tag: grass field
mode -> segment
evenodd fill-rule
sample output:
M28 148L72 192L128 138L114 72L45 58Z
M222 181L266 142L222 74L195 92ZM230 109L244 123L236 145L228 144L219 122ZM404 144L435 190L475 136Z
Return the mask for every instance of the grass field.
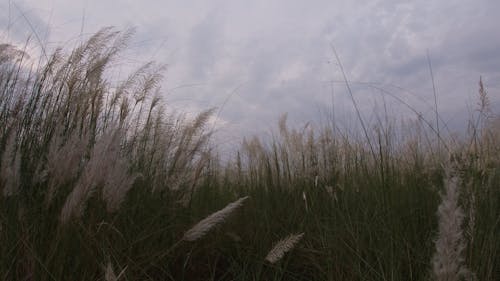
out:
M118 54L125 47L131 34L107 28L102 30L73 50L57 50L40 64L29 65L26 53L7 44L0 44L0 277L4 280L442 280L500 280L500 127L489 107L487 91L480 82L476 115L471 116L467 135L458 139L439 132L423 119L397 126L389 121L368 125L364 134L342 131L333 123L296 128L286 123L286 115L278 121L275 137L245 139L230 159L219 159L212 143L208 122L214 110L208 110L192 118L167 113L159 89L163 67L150 62L134 72L124 81L113 81L108 78Z

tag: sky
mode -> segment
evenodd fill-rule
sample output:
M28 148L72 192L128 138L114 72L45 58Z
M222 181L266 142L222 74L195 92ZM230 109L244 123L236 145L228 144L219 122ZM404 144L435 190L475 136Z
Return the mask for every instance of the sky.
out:
M372 124L377 116L386 114L397 120L416 118L416 111L432 121L434 108L434 95L431 68L433 74L438 111L451 128L462 129L477 104L478 81L481 75L494 107L499 104L500 76L500 0L425 0L417 1L373 0L345 1L333 0L297 1L242 1L64 0L0 0L0 40L21 45L35 32L44 46L49 49L58 46L71 48L104 26L115 26L118 30L134 27L136 32L122 58L126 69L136 67L151 60L166 64L167 68L162 86L165 100L170 108L192 114L214 106L219 108L214 120L220 140L229 143L240 142L241 136L271 132L281 115L288 112L289 124L300 126L310 121L319 122L326 114L333 112L340 127L357 126L352 100L346 88L341 66L351 87L353 96L366 123ZM411 106L413 110L408 109L401 101Z

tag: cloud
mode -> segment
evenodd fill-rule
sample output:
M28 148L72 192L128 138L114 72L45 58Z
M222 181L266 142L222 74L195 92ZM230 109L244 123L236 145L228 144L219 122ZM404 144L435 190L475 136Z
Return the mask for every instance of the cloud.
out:
M217 16L217 12L213 11L209 13L191 29L189 33L190 35L186 46L189 69L189 74L193 80L207 80L213 72L217 59L220 58L224 48L224 33L222 28L224 24L222 18Z
M46 21L40 17L38 10L31 8L27 3L18 1L5 1L0 4L0 29L0 39L19 46L24 47L28 41L28 38L39 46L45 45L50 34L50 30Z
M336 81L333 85L334 106L340 121L350 122L353 112L352 103L343 83L343 77L331 48L335 47L365 119L372 117L375 103L380 104L382 95L394 107L392 111L397 116L414 117L414 113L395 99L368 85L357 82L370 82L408 103L418 111L429 115L432 111L433 92L427 54L430 58L438 94L439 108L443 115L464 120L469 117L462 113L475 95L480 74L490 93L500 90L500 37L495 36L498 30L497 15L500 10L500 2L495 0L427 1L372 0L358 1L210 1L120 1L120 6L113 1L80 0L69 6L62 0L33 0L23 2L15 1L43 33L50 29L50 41L65 42L79 36L83 25L84 34L93 33L103 26L114 25L119 28L137 26L137 34L124 58L133 65L153 59L169 64L164 89L168 92L167 99L176 109L201 110L209 107L225 105L220 114L221 130L234 135L257 132L271 128L281 113L289 112L291 121L319 120L320 111L332 110L332 93L331 80ZM21 39L31 32L21 20L11 21L9 32L12 38ZM6 2L0 5L3 12L0 23L5 32L7 24Z

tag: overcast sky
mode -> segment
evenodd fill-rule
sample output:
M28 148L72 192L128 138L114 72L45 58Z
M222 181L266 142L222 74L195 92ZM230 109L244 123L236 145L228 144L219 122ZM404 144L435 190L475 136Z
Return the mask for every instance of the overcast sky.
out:
M475 106L479 76L481 75L493 102L497 102L500 88L500 1L496 0L400 1L393 0L325 1L244 1L60 0L0 0L0 40L20 44L35 30L46 46L74 46L83 35L87 36L106 26L115 26L119 29L136 26L136 34L122 60L130 67L152 60L168 64L166 79L162 85L168 102L175 108L194 113L213 106L221 107L229 96L217 122L221 134L231 141L242 135L268 131L275 126L280 115L288 111L290 123L301 124L319 119L322 111L332 111L332 105L338 121L346 127L353 123L353 107L346 90L332 46L336 49L366 121L373 120L375 112L382 108L384 101L389 107L389 114L398 118L414 118L415 114L403 106L392 97L381 92L378 87L404 101L430 118L434 100L427 56L428 52L432 65L438 97L438 107L444 118L455 126L468 118L468 112Z

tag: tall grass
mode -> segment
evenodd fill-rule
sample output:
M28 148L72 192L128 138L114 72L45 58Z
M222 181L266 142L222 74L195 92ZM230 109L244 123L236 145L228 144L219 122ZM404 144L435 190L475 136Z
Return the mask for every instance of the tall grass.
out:
M75 261L90 253L79 253L78 247L92 247L86 237L75 243L70 240L75 231L81 234L103 231L86 229L85 225L92 227L107 225L116 230L110 222L121 216L115 214L128 199L135 203L128 206L132 216L137 211L145 215L140 209L144 197L156 197L169 207L168 203L188 198L196 187L202 168L206 165L207 143L210 134L203 129L212 111L203 112L191 121L179 116L165 114L165 106L161 101L159 83L162 77L163 67L148 63L136 70L125 81L111 82L110 75L112 63L131 37L131 31L119 32L105 27L67 55L59 48L41 65L29 65L25 58L26 54L9 45L1 45L0 114L1 129L0 133L2 206L3 244L8 246L2 250L2 273L5 278L21 279L27 276L70 276L78 271L64 273L64 251L74 248ZM135 194L130 194L135 185Z
M480 79L477 111L470 119L468 135L461 139L444 136L442 131L437 142L432 124L420 118L397 127L395 122L380 118L377 124L365 124L363 135L337 128L334 123L296 128L287 124L286 114L282 117L272 138L246 138L229 161L221 161L210 145L211 132L205 127L214 110L208 110L191 119L168 113L168 105L162 101L160 83L165 68L154 63L147 63L133 72L124 80L113 80L114 63L132 35L132 31L119 32L106 27L69 52L59 48L38 65L32 65L25 52L7 44L0 45L0 242L0 278L6 280L429 280L447 280L439 274L445 268L465 277L475 276L479 280L499 280L500 256L500 188L498 184L500 130L491 112L485 87Z

